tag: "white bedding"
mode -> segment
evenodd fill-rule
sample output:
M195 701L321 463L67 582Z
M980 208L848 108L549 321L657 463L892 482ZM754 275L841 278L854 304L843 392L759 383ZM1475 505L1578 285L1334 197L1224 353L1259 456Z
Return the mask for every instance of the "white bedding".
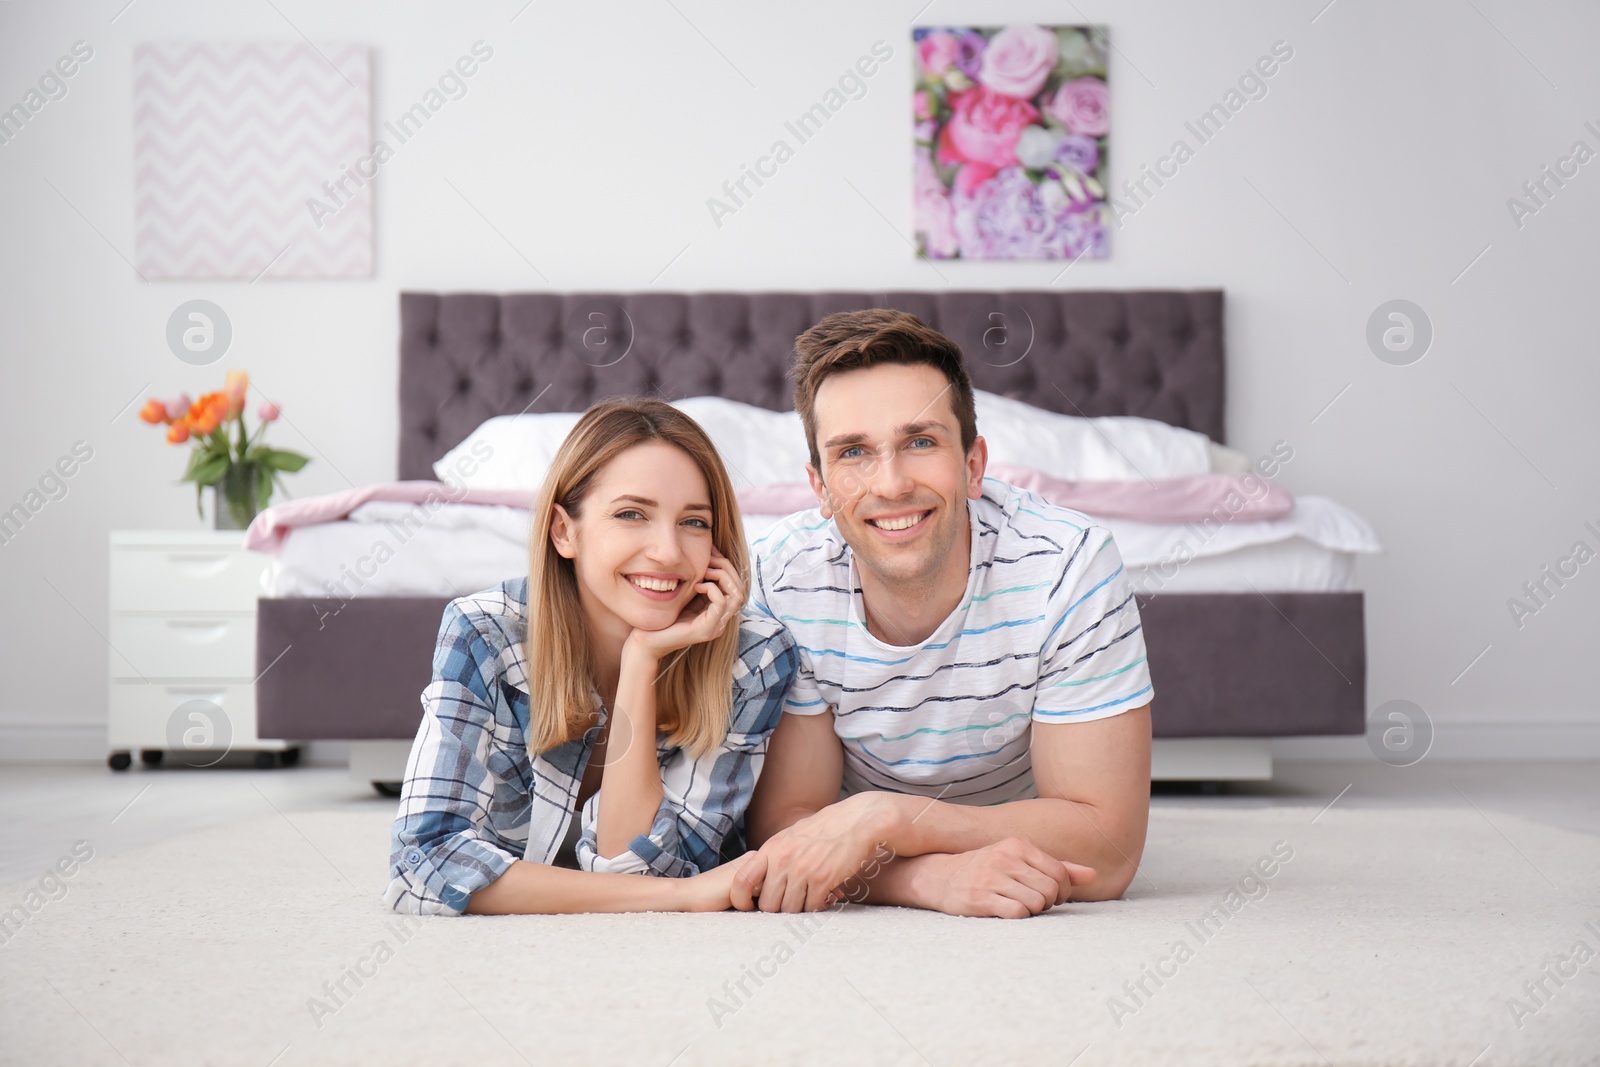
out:
M376 596L457 596L481 590L527 570L528 513L524 509L478 505L443 505L423 521L416 505L373 501L355 509L348 520L293 529L262 579L265 596L345 599ZM1354 555L1382 550L1370 526L1355 513L1324 497L1299 497L1290 516L1270 522L1235 523L1209 530L1193 525L1157 525L1118 519L1101 520L1113 533L1137 592L1232 592L1341 591L1355 589ZM747 540L756 541L781 516L745 516Z

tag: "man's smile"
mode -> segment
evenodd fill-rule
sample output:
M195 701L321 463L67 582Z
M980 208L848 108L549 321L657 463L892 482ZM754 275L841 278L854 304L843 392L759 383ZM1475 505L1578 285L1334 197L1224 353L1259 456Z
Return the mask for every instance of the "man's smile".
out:
M933 509L928 509L883 516L878 516L866 519L865 523L885 535L897 539L902 539L913 535L920 530Z

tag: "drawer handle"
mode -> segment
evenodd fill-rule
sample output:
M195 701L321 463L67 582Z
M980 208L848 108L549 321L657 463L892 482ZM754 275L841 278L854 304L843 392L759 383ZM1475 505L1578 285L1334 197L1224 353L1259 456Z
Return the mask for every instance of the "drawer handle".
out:
M211 578L224 572L228 567L230 559L229 554L207 553L203 554L169 554L167 558L173 564L175 569L193 578L200 579Z
M209 699L211 703L220 704L226 697L226 691L221 689L204 687L182 686L168 686L165 691L171 696Z
M230 624L226 621L204 621L168 620L168 626L180 632L184 639L194 644L210 644L222 639L229 632Z

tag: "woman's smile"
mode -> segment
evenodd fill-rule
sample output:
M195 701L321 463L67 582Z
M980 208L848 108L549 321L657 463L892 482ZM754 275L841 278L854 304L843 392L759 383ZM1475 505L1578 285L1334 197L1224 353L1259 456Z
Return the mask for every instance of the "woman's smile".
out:
M669 602L676 599L681 589L687 583L681 577L674 575L665 575L635 572L623 575L636 592L651 600L661 602Z

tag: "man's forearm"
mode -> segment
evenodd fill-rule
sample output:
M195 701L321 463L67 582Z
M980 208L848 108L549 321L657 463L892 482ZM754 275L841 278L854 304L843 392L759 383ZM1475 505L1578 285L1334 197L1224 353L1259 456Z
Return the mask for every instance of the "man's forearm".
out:
M798 804L771 811L759 811L753 806L747 810L746 830L751 848L759 848L770 838L798 822L815 814L821 807L802 804Z
M1011 836L1025 839L1056 858L1096 868L1098 878L1075 895L1077 899L1103 899L1118 896L1132 879L1143 844L1142 823L1138 835L1115 825L1092 805L1055 798L1037 798L988 807L960 805L907 794L883 793L879 797L886 813L881 835L898 857L916 857L928 854L970 852ZM886 892L912 892L911 886L892 879Z
M939 894L940 874L947 855L930 853L916 856L896 857L881 864L875 875L868 877L865 872L860 880L865 883L867 890L864 898L857 890L853 880L845 886L851 900L862 903L940 910Z

